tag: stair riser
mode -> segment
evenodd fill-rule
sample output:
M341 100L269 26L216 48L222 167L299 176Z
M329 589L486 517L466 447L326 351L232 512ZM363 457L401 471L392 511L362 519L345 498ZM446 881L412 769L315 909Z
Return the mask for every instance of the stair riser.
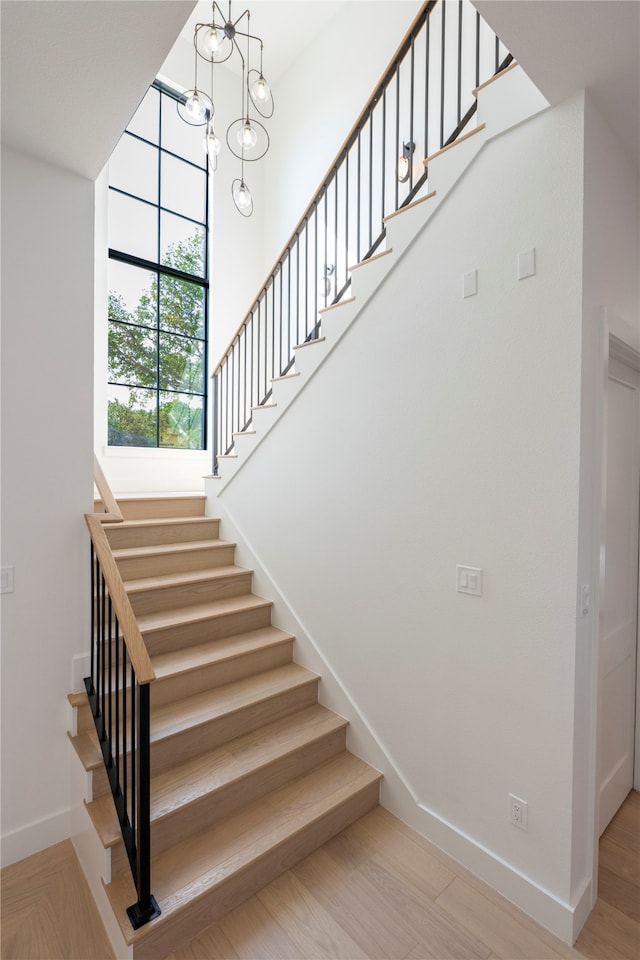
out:
M196 571L234 564L235 544L223 544L219 547L210 547L197 550L187 550L177 553L159 554L148 556L116 559L123 580L141 579L154 576L170 574L178 570L183 572Z
M151 656L226 637L231 637L240 633L271 626L271 603L259 607L183 625L154 631L143 631L143 637Z
M196 540L210 540L219 538L219 520L215 519L204 518L197 522L181 523L179 519L174 523L149 524L142 527L129 527L123 524L116 524L104 525L112 549L142 546L149 546L166 543L181 543Z
M137 592L130 592L129 597L135 614L140 615L183 607L188 605L240 596L251 592L252 571L243 571L234 575L208 579L204 581L176 586L159 587Z
M257 673L288 664L292 659L293 640L286 640L270 647L245 654L216 664L208 665L186 673L160 680L156 680L151 687L151 706L158 706L239 680Z
M152 856L157 856L168 848L240 809L247 804L260 798L289 781L308 772L316 766L335 756L345 749L346 729L342 728L319 740L305 745L261 769L256 770L239 781L225 786L218 791L177 810L152 826Z
M151 753L151 775L155 776L183 761L221 745L227 741L255 730L263 725L279 719L317 702L317 690L318 678L309 681L270 697L237 709L224 715L189 728L152 744Z
M158 924L155 931L149 935L143 943L134 945L134 960L156 960L174 951L183 943L195 937L198 932L215 922L266 885L377 805L380 786L376 782L356 794L318 820L309 827L285 841L242 872L233 876L198 899L190 902L178 915Z
M206 500L205 496L187 496L181 497L137 498L129 500L123 499L117 501L123 517L128 520L181 517L204 516L204 512ZM94 505L94 512L103 512L105 508L101 500L95 500Z

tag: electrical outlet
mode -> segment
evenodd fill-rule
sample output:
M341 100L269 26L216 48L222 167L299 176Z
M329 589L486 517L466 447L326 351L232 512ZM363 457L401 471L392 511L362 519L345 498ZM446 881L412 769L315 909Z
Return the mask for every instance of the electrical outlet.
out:
M511 794L509 796L509 819L510 823L519 828L526 831L528 828L528 802Z

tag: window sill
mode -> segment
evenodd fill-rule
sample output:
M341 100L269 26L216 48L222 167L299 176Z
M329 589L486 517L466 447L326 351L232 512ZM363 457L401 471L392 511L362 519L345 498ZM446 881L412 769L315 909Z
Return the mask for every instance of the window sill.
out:
M209 459L209 450L202 450L167 448L120 446L105 446L101 449L105 458L129 458L155 460L188 460Z

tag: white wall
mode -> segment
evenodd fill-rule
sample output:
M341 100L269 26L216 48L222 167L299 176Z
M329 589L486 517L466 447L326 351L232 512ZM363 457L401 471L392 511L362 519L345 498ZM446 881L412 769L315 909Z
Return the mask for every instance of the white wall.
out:
M581 382L583 101L580 97L533 119L489 144L300 396L221 494L222 505L363 717L418 803L411 821L568 939L572 920L572 813ZM480 599L455 593L455 565L460 563L484 568L484 596ZM507 823L508 793L529 801L529 831L523 832ZM516 280L516 253L536 247L537 276ZM479 270L479 295L462 299L462 274Z
M92 504L93 182L5 148L2 156L2 565L15 566L15 593L2 597L2 863L11 862L69 835L67 710L72 654L88 649L89 595L88 537L82 515Z

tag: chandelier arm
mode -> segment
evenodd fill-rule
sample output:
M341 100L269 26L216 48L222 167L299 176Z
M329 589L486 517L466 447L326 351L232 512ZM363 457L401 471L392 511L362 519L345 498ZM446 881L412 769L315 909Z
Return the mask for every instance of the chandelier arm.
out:
M243 11L243 12L233 23L234 29L240 21L241 21L244 16L250 17L250 12L248 8ZM230 19L230 10L229 12L229 21Z
M263 47L263 42L258 35L254 35L250 33L238 30L236 30L235 35L244 37L259 42Z
M215 13L217 12L221 19L223 24L227 22L224 14L222 10L216 0L212 0L212 24L215 20Z

